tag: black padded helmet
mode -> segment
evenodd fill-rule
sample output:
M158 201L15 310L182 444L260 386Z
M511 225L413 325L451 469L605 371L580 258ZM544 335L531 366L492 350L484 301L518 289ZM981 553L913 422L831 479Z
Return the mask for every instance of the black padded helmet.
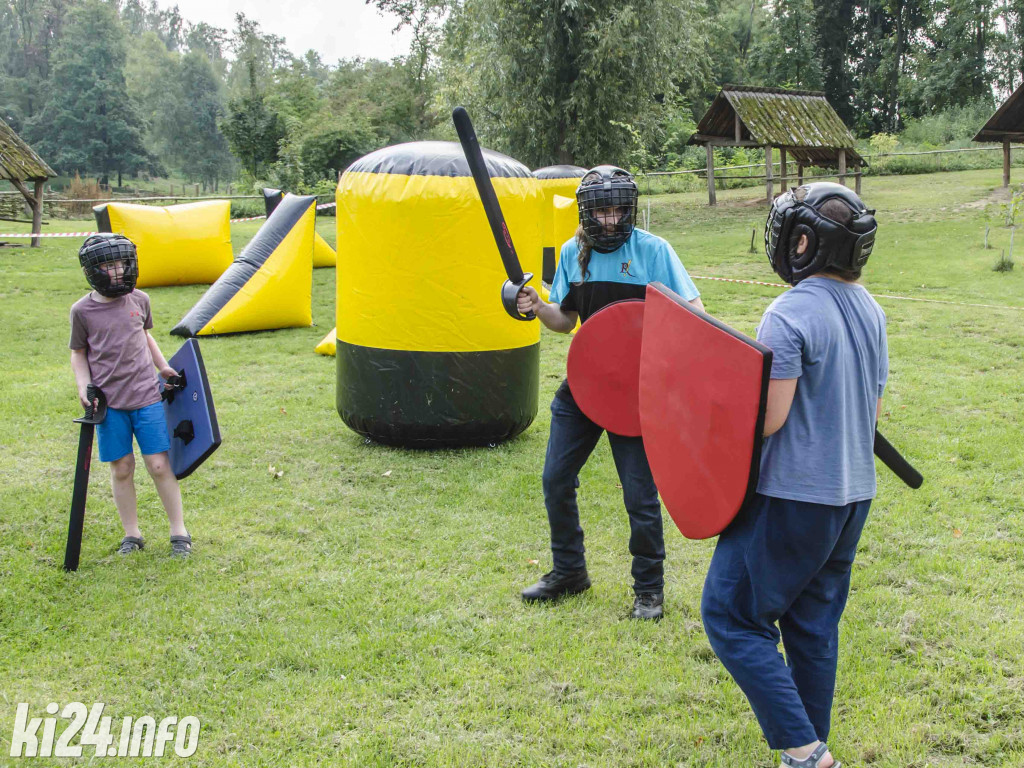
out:
M635 225L637 209L638 189L632 174L619 167L602 165L591 169L583 176L576 192L581 226L596 251L605 253L613 251L625 243L632 233ZM596 214L599 209L620 208L624 211L609 232Z
M79 251L79 258L81 266L88 282L92 288L105 297L114 298L131 293L135 288L138 278L138 264L136 248L133 242L123 235L115 233L99 233L86 239ZM118 264L112 270L103 265L112 263Z
M859 197L850 189L840 184L829 182L815 182L793 189L774 199L765 227L765 247L768 258L775 272L783 279L792 285L829 267L854 272L865 264L873 249L877 227L873 210L868 210ZM821 206L829 200L839 200L851 210L851 221L845 225L820 214ZM807 235L808 247L801 255L796 250L801 235Z

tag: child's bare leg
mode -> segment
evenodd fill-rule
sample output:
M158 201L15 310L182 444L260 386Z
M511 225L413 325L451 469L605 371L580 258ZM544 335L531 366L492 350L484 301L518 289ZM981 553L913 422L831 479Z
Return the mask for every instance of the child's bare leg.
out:
M168 517L171 536L188 535L183 519L183 510L179 483L172 470L167 451L143 456L147 469L153 480Z
M134 482L135 459L134 454L130 453L111 463L111 482L114 501L126 536L142 538L138 523L136 493Z

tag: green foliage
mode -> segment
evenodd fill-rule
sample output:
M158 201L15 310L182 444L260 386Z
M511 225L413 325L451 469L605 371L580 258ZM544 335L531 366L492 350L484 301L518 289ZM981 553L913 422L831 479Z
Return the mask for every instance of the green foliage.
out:
M990 98L982 97L958 106L952 106L932 114L908 120L905 130L901 133L901 139L904 143L937 147L956 141L966 142L973 138L995 110Z
M227 139L232 151L244 168L253 178L258 177L264 168L278 160L279 152L279 143L286 135L285 123L278 115L267 107L264 96L258 93L251 93L229 102L227 118L221 125L221 130Z
M336 182L338 173L360 157L377 148L381 145L380 139L374 132L368 122L355 119L335 119L318 126L303 138L300 153L303 169L303 181L308 185L315 184L322 179Z
M65 32L54 55L53 75L44 109L30 121L27 132L36 149L54 168L67 172L80 171L100 174L105 177L108 172L136 172L143 169L155 169L156 159L143 145L143 120L128 95L125 80L126 46L124 33L115 10L102 0L86 0L68 13Z
M629 123L649 142L658 147L664 140L660 128L667 109L656 97L674 91L673 75L686 67L698 73L709 59L701 40L705 10L699 1L570 0L554 4L541 0L510 4L497 0L469 0L452 12L444 51L445 87L441 96L447 104L463 103L470 110L484 143L505 151L534 167L557 163L572 163L587 166L601 162L626 163L632 136L612 123Z

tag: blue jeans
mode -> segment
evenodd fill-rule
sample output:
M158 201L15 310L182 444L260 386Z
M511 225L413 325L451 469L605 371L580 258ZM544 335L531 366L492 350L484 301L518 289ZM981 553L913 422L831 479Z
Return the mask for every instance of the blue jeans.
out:
M543 490L550 528L554 570L558 573L566 573L585 568L585 551L576 498L577 475L591 454L604 430L585 416L570 396L559 394L552 400L550 433L543 473ZM607 434L620 481L631 530L629 549L633 557L632 570L635 592L657 592L663 589L663 563L665 555L661 508L641 438Z
M785 749L828 739L838 657L838 625L848 597L851 568L871 503L870 499L838 507L775 498L757 494L720 536L706 578L701 607L704 626L712 648L747 697L771 749ZM781 631L786 659L777 651Z

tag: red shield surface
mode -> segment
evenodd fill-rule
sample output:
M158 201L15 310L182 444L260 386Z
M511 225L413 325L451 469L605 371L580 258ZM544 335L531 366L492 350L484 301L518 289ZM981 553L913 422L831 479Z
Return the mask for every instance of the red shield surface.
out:
M635 437L641 434L638 395L642 339L644 322L644 302L640 300L626 300L610 304L592 315L578 330L571 343L567 360L567 377L573 397L581 411L595 423L608 431L619 435Z
M729 524L756 488L772 355L770 349L696 309L661 284L655 282L647 287L639 382L639 417L645 448L652 473L666 509L684 536L693 539L714 537Z

